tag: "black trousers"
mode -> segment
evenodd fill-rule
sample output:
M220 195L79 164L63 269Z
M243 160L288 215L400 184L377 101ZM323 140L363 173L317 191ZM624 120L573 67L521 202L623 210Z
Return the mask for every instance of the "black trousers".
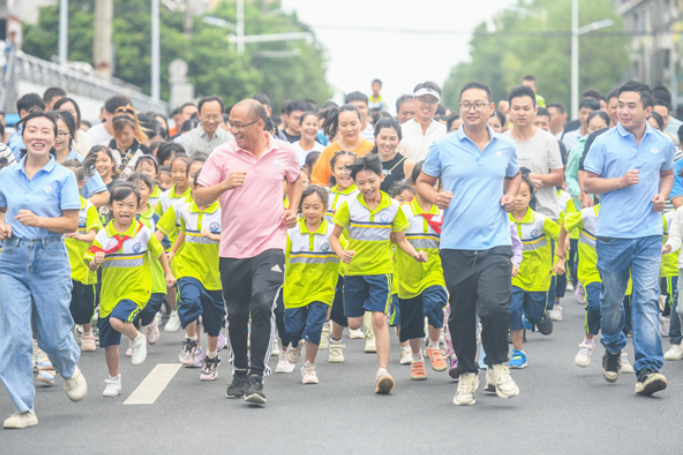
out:
M268 250L254 257L241 259L229 258L220 258L220 270L227 315L227 334L232 364L235 368L245 370L249 368L252 374L267 375L271 372L267 363L271 354L275 331L274 312L277 298L284 281L284 266L285 258L283 250ZM250 315L252 320L251 331L251 355L249 360L247 349L248 333L248 323Z
M490 365L508 362L508 349L507 336L510 324L510 316L509 305L512 287L511 282L511 263L512 251L511 247L503 246L485 250L456 250L442 249L440 253L448 292L451 311L448 323L454 350L458 360L458 373L478 372L478 365L475 361L477 336L476 316L478 313L482 326L481 339L486 353L485 364Z

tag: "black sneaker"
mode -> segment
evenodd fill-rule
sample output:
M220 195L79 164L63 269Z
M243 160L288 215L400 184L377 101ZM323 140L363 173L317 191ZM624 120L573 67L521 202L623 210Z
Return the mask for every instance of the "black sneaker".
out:
M645 396L649 396L656 392L663 390L667 388L667 379L658 371L653 370L646 368L639 373L634 393Z
M232 382L228 387L226 391L226 398L231 399L238 399L244 397L247 389L248 378L247 377L247 370L243 370L235 369Z
M263 380L262 376L254 374L250 374L247 379L248 380L246 390L245 400L250 403L261 405L266 405L266 398L263 392Z
M553 321L549 316L547 311L541 320L536 325L537 330L542 334L547 336L553 332Z
M621 353L611 353L607 351L603 354L602 363L602 372L604 377L607 382L611 383L615 383L618 379L620 375L621 369Z

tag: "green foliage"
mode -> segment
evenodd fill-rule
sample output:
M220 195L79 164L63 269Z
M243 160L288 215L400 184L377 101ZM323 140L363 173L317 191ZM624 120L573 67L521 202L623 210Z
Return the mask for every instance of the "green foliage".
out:
M169 93L168 66L174 58L183 58L189 63L188 79L195 85L195 96L214 94L222 96L228 105L259 92L265 93L272 99L276 112L280 102L288 98L306 98L321 103L330 98L332 91L326 80L326 61L323 48L316 44L309 44L302 41L247 44L245 55L238 55L234 45L229 43L227 37L231 31L201 22L201 18L194 18L192 37L184 35L182 13L169 11L162 2L160 22L161 44L161 98L167 98ZM113 42L115 49L114 76L150 92L151 58L151 4L149 0L115 0L114 5ZM68 60L92 62L94 27L94 0L70 0L69 5ZM25 25L23 50L27 53L48 60L58 52L59 15L57 5L41 8L38 25ZM260 3L246 2L246 35L252 34L309 31L305 24L300 23L295 15L263 16ZM234 3L223 1L209 15L235 22L236 9ZM298 49L299 54L294 58L280 59L261 58L253 53L263 50L287 50Z
M540 17L523 15L511 9L504 10L492 19L496 30L489 34L485 22L478 26L470 43L470 61L456 64L444 85L443 103L450 107L457 107L460 87L471 79L489 84L496 100L507 99L507 93L511 87L520 83L522 76L532 73L538 80L538 92L549 102L561 102L570 107L571 85L571 36L571 0L518 0L517 6L538 13ZM579 89L596 88L605 94L619 83L628 65L628 38L617 34L623 30L621 18L616 14L614 2L610 0L580 0L579 21L581 26L605 19L612 19L615 25L599 31L589 33L579 38Z

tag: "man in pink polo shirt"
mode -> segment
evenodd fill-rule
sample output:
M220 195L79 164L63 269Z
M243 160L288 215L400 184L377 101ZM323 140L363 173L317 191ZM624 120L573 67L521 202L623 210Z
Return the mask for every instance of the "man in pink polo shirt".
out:
M197 189L193 193L195 202L200 205L209 204L219 198L222 211L222 229L220 247L220 266L223 294L227 309L229 343L234 371L232 382L225 393L228 398L244 398L251 403L266 404L266 399L263 390L263 376L270 373L267 363L275 334L275 325L271 322L277 295L284 280L286 229L295 226L302 186L297 159L291 145L277 140L263 130L268 114L259 102L248 98L235 105L230 114L230 126L235 139L216 148L202 168ZM251 365L247 354L248 322L250 315L252 320L251 341ZM283 182L287 182L287 192L291 209L286 210L283 203Z

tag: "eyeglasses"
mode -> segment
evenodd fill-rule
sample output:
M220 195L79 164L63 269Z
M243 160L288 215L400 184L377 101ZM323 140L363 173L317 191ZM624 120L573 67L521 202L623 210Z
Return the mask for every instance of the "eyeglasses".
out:
M477 103L473 104L467 103L462 103L459 105L461 112L469 112L473 107L476 112L480 112L484 110L484 108L489 105L485 103Z
M439 102L439 100L432 98L418 97L417 100L423 104L437 105Z
M245 128L254 124L258 122L261 119L257 119L249 123L242 125L230 123L230 130L235 131L241 131Z

